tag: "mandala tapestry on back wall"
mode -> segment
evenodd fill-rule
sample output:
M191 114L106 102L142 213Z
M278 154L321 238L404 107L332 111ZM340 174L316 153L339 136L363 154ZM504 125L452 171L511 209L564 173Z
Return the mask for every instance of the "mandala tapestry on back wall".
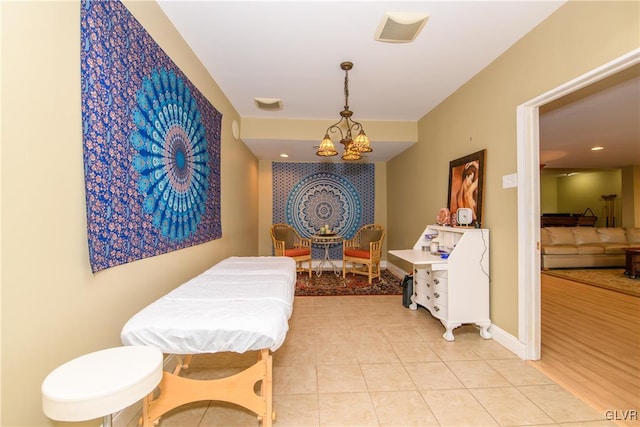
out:
M352 238L360 227L365 224L373 223L375 204L375 164L318 163L283 163L275 162L272 167L273 179L273 223L287 223L293 226L302 237L309 237L318 233L321 227L328 225L331 231L345 238ZM342 245L333 245L330 249L330 259L342 259ZM320 247L313 247L313 258L321 258L324 249Z
M220 205L220 128L222 116L186 77L120 1L82 1L81 6L81 74L83 138L89 253L92 272L221 238Z

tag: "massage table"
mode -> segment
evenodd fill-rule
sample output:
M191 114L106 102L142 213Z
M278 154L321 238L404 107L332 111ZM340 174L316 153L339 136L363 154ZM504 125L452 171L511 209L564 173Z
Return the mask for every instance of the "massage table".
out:
M231 257L222 261L158 299L134 315L124 326L120 338L125 345L143 345L156 347L166 354L186 359L172 372L164 372L159 386L160 396L151 394L144 399L142 423L145 427L151 426L162 415L175 408L190 402L212 400L234 403L255 413L264 426L269 427L275 419L272 398L272 355L284 342L288 328L288 321L292 313L296 279L296 262L289 257ZM180 370L187 368L193 355L226 352L243 353L258 350L259 356L257 362L245 370L232 376L211 380L188 379L180 376ZM255 385L261 381L260 391L256 394Z

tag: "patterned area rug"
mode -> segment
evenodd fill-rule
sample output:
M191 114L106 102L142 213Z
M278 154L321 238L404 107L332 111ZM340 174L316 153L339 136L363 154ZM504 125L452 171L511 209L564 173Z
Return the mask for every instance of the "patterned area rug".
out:
M366 276L348 273L344 280L341 274L337 276L331 271L325 271L318 277L314 271L311 278L305 273L298 273L295 296L327 296L350 295L402 295L401 279L392 274L387 270L381 270L381 279L375 278L370 285Z
M583 283L593 286L599 287L616 291L634 296L640 297L640 278L632 279L624 274L624 269L618 268L591 268L589 269L556 269L543 271L542 273Z

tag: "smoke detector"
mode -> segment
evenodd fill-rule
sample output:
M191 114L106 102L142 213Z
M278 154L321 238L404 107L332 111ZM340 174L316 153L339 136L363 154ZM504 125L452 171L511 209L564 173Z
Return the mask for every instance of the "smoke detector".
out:
M258 108L263 110L272 111L282 110L282 103L280 99L274 98L254 98L255 103Z
M386 12L379 25L375 35L377 41L393 43L407 43L413 41L417 36L425 25L430 15L423 13L395 12Z

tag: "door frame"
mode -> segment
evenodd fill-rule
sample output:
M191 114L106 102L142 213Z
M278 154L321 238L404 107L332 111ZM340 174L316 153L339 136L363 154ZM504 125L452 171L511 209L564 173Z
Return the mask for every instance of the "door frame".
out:
M517 107L517 163L518 245L518 339L524 346L526 360L540 360L541 336L540 247L540 203L539 199L540 187L539 134L539 107L617 73L623 70L640 63L640 47L528 101Z

